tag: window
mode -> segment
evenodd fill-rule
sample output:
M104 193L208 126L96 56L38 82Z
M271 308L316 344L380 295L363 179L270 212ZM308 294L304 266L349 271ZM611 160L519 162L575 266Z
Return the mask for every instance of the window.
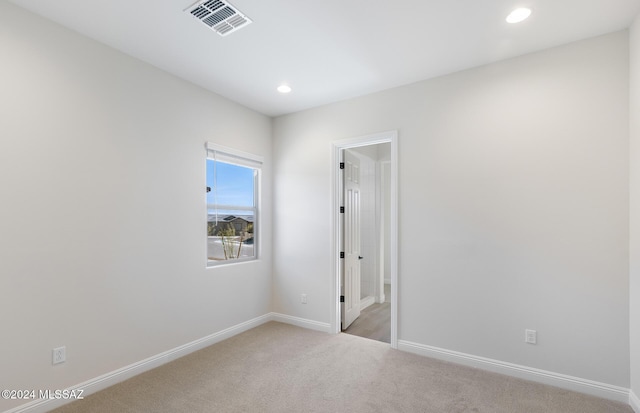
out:
M207 188L207 266L213 266L225 263L250 260L258 258L259 236L259 212L258 207L260 174L262 162L261 157L212 144L207 142L206 184Z

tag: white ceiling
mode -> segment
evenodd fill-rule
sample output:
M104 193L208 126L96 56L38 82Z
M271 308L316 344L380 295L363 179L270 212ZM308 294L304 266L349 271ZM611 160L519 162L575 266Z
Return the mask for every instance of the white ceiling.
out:
M578 40L627 28L640 10L640 0L300 0L229 0L254 22L225 37L221 37L183 11L196 0L9 0L16 4L257 111L272 117L390 88ZM511 10L521 6L533 8L533 15L525 22L514 25L506 23L504 19ZM284 81L294 89L289 95L279 94L275 88Z

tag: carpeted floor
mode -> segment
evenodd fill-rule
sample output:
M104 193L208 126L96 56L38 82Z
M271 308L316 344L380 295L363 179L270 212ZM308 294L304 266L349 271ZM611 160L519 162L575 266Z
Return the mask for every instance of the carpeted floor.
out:
M573 413L633 413L628 405L419 356L391 349L388 344L345 334L331 335L274 322L273 321L133 378L56 410L55 413L96 412L138 413L143 412L224 412L347 412L351 413L396 412L455 413L469 412L490 413Z

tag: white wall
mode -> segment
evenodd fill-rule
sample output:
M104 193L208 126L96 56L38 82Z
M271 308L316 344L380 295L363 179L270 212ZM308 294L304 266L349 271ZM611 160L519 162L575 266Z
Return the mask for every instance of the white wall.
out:
M0 320L2 327L0 346L0 389L63 389L270 312L271 273L270 218L262 229L264 252L262 261L206 270L205 144L206 140L265 156L263 212L268 219L271 214L271 120L3 1L0 5L0 265ZM67 363L51 366L51 349L64 344L67 350ZM0 412L18 405L0 399Z
M331 141L395 129L399 129L399 335L400 339L625 387L629 387L628 204L628 33L624 31L283 117L274 121L275 192L274 311L323 322L331 322L330 180ZM524 328L537 329L539 344L535 346L524 343ZM300 293L308 293L308 304L300 305L297 299Z
M630 299L631 309L630 314L631 342L630 346L631 352L631 388L634 398L636 411L640 413L640 119L638 115L640 111L640 14L636 19L630 31L630 138L631 145L630 152L631 180L630 184L631 200L630 209L631 213L630 246Z
M383 248L382 259L383 263L382 270L382 293L384 293L384 284L391 284L391 238L390 234L391 228L391 161L381 163L381 179L383 191L385 195L382 201L383 217L382 221L383 233ZM386 297L384 301L389 301L391 297Z

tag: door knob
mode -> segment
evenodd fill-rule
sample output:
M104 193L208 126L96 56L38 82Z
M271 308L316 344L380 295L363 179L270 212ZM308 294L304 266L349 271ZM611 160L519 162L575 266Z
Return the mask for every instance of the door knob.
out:
M359 256L358 257L359 261L360 260L364 258L365 257Z

